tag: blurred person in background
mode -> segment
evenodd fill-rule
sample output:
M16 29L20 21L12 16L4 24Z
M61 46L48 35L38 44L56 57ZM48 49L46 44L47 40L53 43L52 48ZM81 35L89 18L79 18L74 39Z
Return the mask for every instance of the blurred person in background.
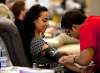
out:
M10 60L8 52L7 47L5 44L4 40L2 38L0 34L0 69L4 67L7 67L12 66L11 60ZM1 24L4 20L9 21L10 19L9 11L10 11L8 7L5 5L1 3L0 4L0 22ZM5 59L5 57L6 57L6 58Z
M2 37L1 36L0 34L0 69L4 67L8 67L12 66L12 64L8 53L7 46L6 46L4 41ZM0 0L0 23L3 24L3 22L10 24L7 22L12 22L13 24L12 20L13 21L10 9L8 8L6 4L4 4L5 2L5 0Z
M10 9L14 2L14 0L0 0L0 3L5 3L3 4L8 5L6 6Z
M4 7L2 8L0 13L5 14L3 13L8 13L8 16L13 22L14 20L14 16L11 10L10 9L14 1L10 0L0 0L0 3L1 7ZM4 9L3 10L3 8L4 8ZM6 9L6 10L5 11L5 9ZM9 11L10 12L8 12L8 11Z
M17 27L19 30L22 36L21 28L22 30L23 24L22 24L26 11L25 4L23 0L18 0L17 2L16 0L11 9L15 17L15 21L14 22Z
M0 3L0 16L1 16L9 18L11 17L8 15L10 15L10 11L8 7L4 4Z
M63 65L67 66L67 64L72 64L74 65L75 63L80 65L83 66L88 66L91 61L93 60L94 64L95 64L94 67L94 73L100 73L100 55L99 57L100 53L100 36L99 38L100 34L100 16L91 16L87 17L78 10L74 10L70 11L64 14L64 16L62 18L61 27L66 30L64 31L69 35L74 37L80 40L80 48L81 52L80 55L74 56L75 55L63 56L64 57L60 58L59 63L63 64ZM71 69L73 69L72 67Z

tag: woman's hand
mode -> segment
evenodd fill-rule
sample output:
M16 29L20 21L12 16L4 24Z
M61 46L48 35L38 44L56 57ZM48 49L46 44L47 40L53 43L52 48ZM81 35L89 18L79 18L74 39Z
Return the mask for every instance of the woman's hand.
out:
M44 50L48 48L48 44L44 44L42 48L42 50Z
M45 54L45 50L49 47L48 44L44 44L42 48L42 53L43 57Z

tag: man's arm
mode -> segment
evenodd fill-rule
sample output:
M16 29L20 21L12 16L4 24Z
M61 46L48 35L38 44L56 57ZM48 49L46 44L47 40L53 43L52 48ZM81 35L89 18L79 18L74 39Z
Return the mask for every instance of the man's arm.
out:
M87 49L82 52L81 53L80 55L75 57L75 56L72 55L66 56L61 57L58 62L63 65L67 68L71 69L72 71L79 72L83 72L84 70L85 69L81 69L77 67L75 67L77 66L73 64L76 63L82 66L88 66L88 64L92 61L94 53L94 50L91 48L89 48Z
M84 66L88 65L93 59L94 54L94 50L92 48L89 48L85 49L82 53L81 51L80 55L74 58L74 62Z
M89 48L87 49L82 52L81 53L78 57L77 55L76 57L72 55L66 56L61 57L58 62L63 65L67 68L71 69L73 71L82 73L82 72L86 71L86 70L78 68L76 65L73 64L76 63L82 66L88 66L91 61L92 61L94 53L94 50L91 48Z
M84 66L89 64L89 62L91 62L93 58L94 52L95 51L91 48L87 48L89 49L86 49L80 53L81 54L77 56L71 55L61 57L58 62L62 64L70 63L73 64L73 63L77 63Z
M67 63L69 64L64 64L62 65L69 69L75 72L80 73L85 73L86 70L83 68L78 68L76 65L72 64L71 64Z

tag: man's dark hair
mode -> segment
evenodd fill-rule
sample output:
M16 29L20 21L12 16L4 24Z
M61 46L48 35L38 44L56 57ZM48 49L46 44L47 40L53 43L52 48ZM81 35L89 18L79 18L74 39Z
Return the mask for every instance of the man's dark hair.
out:
M65 13L62 17L61 23L61 27L67 29L71 29L73 24L79 25L83 23L86 18L86 16L79 11L81 10L75 9L74 9L70 11Z
M4 3L5 5L5 0L0 0L0 3Z

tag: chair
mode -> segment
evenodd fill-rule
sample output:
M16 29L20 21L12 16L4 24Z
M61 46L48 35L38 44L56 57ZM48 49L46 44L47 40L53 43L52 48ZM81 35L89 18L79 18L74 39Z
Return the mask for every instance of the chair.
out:
M17 28L15 24L11 21L3 17L0 17L0 38L1 36L4 42L7 47L7 50L10 57L11 61L14 66L28 67L32 66L29 64L31 64L28 58L26 53L25 52L25 48L24 50L23 46L19 33Z

